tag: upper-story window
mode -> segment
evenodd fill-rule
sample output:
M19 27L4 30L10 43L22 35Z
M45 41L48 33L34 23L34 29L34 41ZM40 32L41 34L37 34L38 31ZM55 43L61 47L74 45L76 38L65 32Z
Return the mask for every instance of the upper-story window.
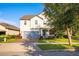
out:
M35 22L36 26L38 23L38 21L36 19Z
M26 19L25 21L24 19L24 25L28 24L27 23Z

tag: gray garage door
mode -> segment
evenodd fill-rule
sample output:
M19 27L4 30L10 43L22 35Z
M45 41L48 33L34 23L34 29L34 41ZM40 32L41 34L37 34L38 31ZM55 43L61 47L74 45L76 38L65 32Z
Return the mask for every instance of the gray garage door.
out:
M24 34L25 37L28 38L35 38L35 39L40 37L40 35L38 31L26 31Z
M39 32L37 31L31 31L31 37L34 38L39 38L40 36Z

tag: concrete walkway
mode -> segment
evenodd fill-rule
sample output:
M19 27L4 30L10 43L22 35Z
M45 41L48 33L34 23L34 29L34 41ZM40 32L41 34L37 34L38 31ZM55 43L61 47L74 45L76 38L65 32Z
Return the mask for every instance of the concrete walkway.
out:
M26 48L23 44L22 46L23 43L0 43L0 56L18 56L22 55L20 56L25 55L26 52L28 52L27 47Z

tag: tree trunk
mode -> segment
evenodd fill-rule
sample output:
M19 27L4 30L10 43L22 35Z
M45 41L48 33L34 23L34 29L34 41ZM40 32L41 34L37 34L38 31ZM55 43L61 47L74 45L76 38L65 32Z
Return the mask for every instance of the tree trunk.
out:
M72 46L72 38L71 40L72 35L71 32L73 31L69 30L71 29L67 27L67 33L69 45Z

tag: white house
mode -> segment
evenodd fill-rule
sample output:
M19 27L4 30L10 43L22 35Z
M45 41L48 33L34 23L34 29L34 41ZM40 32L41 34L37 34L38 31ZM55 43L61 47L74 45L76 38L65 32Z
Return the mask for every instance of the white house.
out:
M41 14L37 15L26 15L22 17L21 16L20 23L20 32L23 39L30 38L40 38L42 36L48 36L49 34L49 29L50 27L45 24L47 24L47 20L43 14L42 12Z

